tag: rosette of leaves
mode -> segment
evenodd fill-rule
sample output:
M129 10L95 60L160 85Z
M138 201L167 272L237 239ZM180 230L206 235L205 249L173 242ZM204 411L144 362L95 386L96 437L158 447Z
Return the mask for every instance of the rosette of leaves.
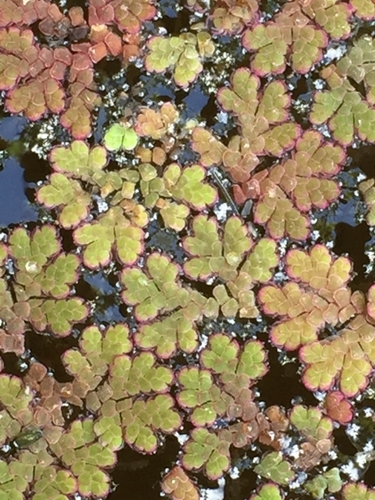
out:
M240 416L247 411L247 405L252 399L247 387L256 379L262 377L266 372L266 357L262 346L259 342L253 341L246 343L241 353L237 343L224 334L217 334L210 338L209 346L201 352L201 359L202 369L197 367L189 367L181 369L178 375L178 381L180 388L177 394L177 402L184 408L191 410L190 418L193 424L197 427L212 425L218 417L227 414L230 419Z
M110 7L114 9L114 21L120 31L132 34L138 33L141 29L144 22L150 20L155 16L156 12L154 4L154 0L121 0L120 2L111 0L110 1L106 0ZM104 9L107 13L111 11L111 9Z
M33 493L33 499L38 500L43 500L47 498L54 500L68 500L72 494L76 493L77 489L77 482L73 475L68 471L49 464L53 461L53 457L46 452L32 453L26 450L18 454L17 459L13 460L7 464L5 461L0 461L0 495L4 498L10 498L16 500L24 500L32 489Z
M174 408L174 400L168 395L164 395L168 390L173 378L173 374L170 368L157 364L154 356L150 351L139 355L133 359L125 355L116 356L110 367L110 376L107 382L96 390L97 401L102 403L100 407L99 416L94 428L100 443L113 449L119 449L122 445L122 438L131 446L142 452L153 453L158 445L158 433L168 433L173 432L181 425L181 418Z
M173 71L173 79L177 86L185 87L194 81L203 68L201 60L212 55L215 49L215 46L211 39L210 35L206 32L201 31L195 35L192 33L183 33L178 36L173 36L168 38L157 36L153 37L148 41L147 46L150 52L145 59L145 66L147 70L151 72L162 73L169 69Z
M173 434L181 425L182 421L180 415L174 408L174 400L169 394L160 394L153 397L133 400L132 398L123 399L117 403L117 410L120 416L124 439L128 445L143 453L154 453L158 445L158 435Z
M69 131L75 139L83 139L90 135L92 128L92 115L95 107L101 105L101 99L97 92L93 90L94 86L93 81L93 71L90 67L92 64L88 56L82 61L78 60L76 63L76 68L74 68L75 59L73 58L70 80L78 79L68 87L69 98L66 109L61 115L60 120L61 125ZM75 57L83 55L81 54L75 54ZM88 65L90 69L86 69ZM76 72L78 76L74 76ZM85 73L82 75L79 73Z
M179 112L172 102L166 102L161 105L160 110L157 111L150 108L141 108L141 112L136 119L135 131L141 136L150 137L155 140L159 140L163 138L171 128L177 121L179 117Z
M368 378L375 364L375 353L374 349L375 327L366 321L365 315L359 314L344 328L340 331L339 335L320 341L313 342L303 347L300 352L300 359L306 366L302 379L307 388L313 390L317 389L328 390L335 384L339 385L340 390L346 397L352 397L368 385Z
M345 425L351 421L353 417L353 408L351 404L340 391L334 391L329 393L328 393L324 401L324 407L327 414L331 419L335 421L340 423L341 425Z
M69 229L77 227L81 221L85 219L89 213L92 202L90 195L82 189L81 185L78 181L68 178L65 174L55 173L50 176L49 184L42 186L38 191L36 196L39 203L49 208L57 208L59 212L58 220L61 226L65 229Z
M191 431L190 438L184 446L183 451L182 464L186 470L198 470L202 468L209 479L215 480L221 477L225 471L227 471L230 465L230 457L231 433L225 429L220 430L216 432L208 430L204 428L198 428Z
M291 99L284 84L280 81L271 82L265 86L261 95L259 94L260 82L259 78L251 73L249 69L241 67L232 74L230 87L221 88L218 93L218 100L223 109L236 115L241 128L243 137L249 140L248 151L255 155L269 154L280 156L286 150L292 148L299 133L299 126L290 120L289 109Z
M172 498L172 500L199 500L199 493L197 488L191 479L190 479L182 468L178 466L176 466L167 473L164 477L161 485L164 492Z
M366 101L373 105L375 104L375 77L374 58L373 54L375 49L375 41L369 36L364 36L354 42L354 45L347 54L337 62L336 67L340 76L351 78L358 85L363 84L366 92Z
M225 279L236 278L237 270L245 255L252 246L252 241L248 235L248 231L238 217L230 217L225 224L222 235L220 235L217 221L204 215L199 215L193 219L192 227L193 235L185 238L183 242L183 248L191 257L184 265L184 271L190 278L205 280L215 275Z
M149 324L145 324L141 325L135 337L137 345L143 349L154 349L157 356L163 359L169 359L178 349L186 353L190 353L194 352L198 344L198 336L195 321L200 316L206 302L205 299L203 306L197 310L200 312L195 315L197 308L193 302L187 302L186 307L175 311L166 317L157 320ZM192 308L194 314L188 314Z
M187 218L190 212L189 207L200 212L217 201L217 190L208 184L204 182L205 176L205 170L199 165L195 164L189 167L182 169L177 163L173 163L166 168L162 178L159 177L156 169L150 164L141 164L139 168L141 176L141 190L145 200L146 207L156 207L160 209L160 213L163 219L165 226L173 229L180 232L185 226ZM182 205L171 200L181 201L188 206Z
M83 331L79 341L79 350L73 349L66 351L62 357L62 360L68 372L80 383L81 397L86 397L86 405L94 411L98 409L98 402L96 394L88 394L95 390L108 373L109 367L116 356L128 353L132 350L132 343L129 338L129 331L126 325L118 324L107 328L104 332L99 330L98 326L92 326L87 328Z
M266 315L277 316L281 319L270 329L271 340L276 346L291 350L297 349L301 345L308 344L316 340L318 331L327 324L333 326L344 323L361 310L361 306L358 302L358 294L352 294L347 285L350 278L351 264L347 258L343 257L333 259L328 249L322 245L314 245L309 253L298 249L293 249L288 252L285 258L287 274L291 280L286 285L267 285L260 290L258 298Z
M0 88L8 90L6 102L6 107L13 113L25 112L26 116L31 120L37 120L48 110L58 114L63 110L65 103L65 93L59 81L62 79L61 70L63 75L66 66L65 64L70 57L69 49L64 48L52 50L45 48L41 49L35 45L32 31L15 28L0 29ZM28 81L23 80L28 77Z
M74 232L74 239L77 244L83 246L83 261L86 266L93 269L108 265L111 259L113 251L120 262L129 265L134 264L137 260L143 249L143 244L144 232L138 227L129 221L121 207L112 207L105 213L97 218L95 222L91 223L87 223L77 228Z
M278 260L275 253L276 245L272 240L266 239L259 241L255 247L246 227L238 217L230 217L225 224L221 236L218 229L217 220L201 215L194 218L192 225L193 235L186 237L183 243L184 250L192 257L184 265L184 271L191 278L205 280L213 276L218 276L227 280L232 280L231 288L241 287L240 283L235 280L242 277L237 274L239 267L241 272L249 275L250 280L267 281L271 278L270 268L275 266ZM244 256L248 257L244 262ZM249 255L250 250L254 251Z
M16 28L8 29L0 29L0 90L9 90L13 88L21 78L25 77L29 72L29 65L26 57L27 51L34 50L34 37L31 30L20 30Z
M310 116L310 121L314 124L320 125L327 122L335 140L346 146L352 143L356 135L362 140L366 140L373 143L375 140L374 124L375 120L375 111L351 83L346 74L342 74L334 64L321 71L321 76L326 80L331 90L318 91L314 97L314 102Z
M256 0L246 0L240 3L234 0L222 0L218 6L214 8L211 17L214 27L219 33L232 34L236 34L241 32L243 28L249 25L257 18L258 10L258 4Z
M254 245L240 268L236 277L226 282L226 284L219 284L213 290L213 295L224 316L231 317L238 315L243 318L253 318L257 317L259 312L255 303L255 297L252 289L256 282L266 283L272 278L272 269L277 265L278 259L275 242L271 239L263 238ZM209 308L214 305L212 300L209 300L205 308L204 315L209 316Z
M122 53L122 42L121 37L109 29L106 25L97 23L91 25L90 34L90 40L92 45L89 50L89 54L92 61L96 63L100 61L109 55L116 57Z
M375 5L373 1L374 0L366 0L362 1L358 0L351 0L350 5L354 10L356 17L366 20L370 20L374 18L375 16Z
M298 141L290 159L285 160L269 169L261 171L252 176L250 181L234 187L234 196L237 203L243 203L249 198L259 198L254 211L254 221L260 224L265 224L272 238L281 238L287 235L295 239L306 239L309 233L309 219L305 214L314 208L324 209L339 197L340 191L338 182L333 178L339 171L345 158L345 154L342 148L323 141L323 137L318 131L306 131Z
M98 146L91 148L83 141L77 140L72 142L67 146L58 146L52 149L50 156L50 161L53 169L57 172L69 177L81 179L86 182L90 182L94 176L102 171L107 163L107 156L105 148Z
M123 270L120 280L125 288L122 294L122 298L127 305L136 306L134 310L136 318L140 321L149 321L155 318L159 314L163 314L174 310L187 304L189 300L189 294L188 289L183 288L177 280L179 275L179 270L177 265L171 262L168 257L157 253L153 253L148 257L146 262L147 274L139 268L128 268Z
M221 381L225 384L227 382L235 391L235 383L233 383L233 375L245 379L248 387L251 380L255 380L264 376L267 371L266 356L263 346L259 341L248 341L241 350L237 342L225 334L216 334L211 336L207 348L202 350L200 360L203 367L220 376Z
M285 460L280 452L271 452L263 456L260 463L254 468L254 472L277 484L282 485L287 485L291 482L295 475L293 471L289 462Z
M81 299L73 297L68 297L71 285L77 281L80 260L76 255L60 253L60 244L56 231L53 227L47 225L35 230L31 235L24 228L16 228L9 237L10 254L14 260L17 270L15 277L17 285L15 289L17 301L23 302L27 300L30 311L28 319L38 331L44 331L48 326L56 335L65 336L69 334L74 323L82 321L88 315L88 310Z
M77 492L83 496L94 495L98 497L108 495L110 479L105 469L113 466L116 461L116 456L114 452L97 442L97 437L94 431L94 420L86 419L84 420L77 420L72 423L68 431L63 434L57 442L50 444L50 449L66 468L70 470L77 481Z
M148 322L141 325L135 336L136 344L143 349L155 349L158 356L162 358L168 358L179 348L185 352L193 352L197 345L197 333L195 327L195 321L201 318L207 305L207 299L197 292L187 287L183 287L178 279L179 269L176 264L171 263L170 258L153 252L146 261L145 271L138 268L128 268L123 271L120 280L125 288L122 297L125 303L134 307L134 313L139 322ZM161 318L156 321L149 322L157 316Z
M290 65L296 73L306 74L322 57L322 49L328 44L328 38L324 31L316 28L307 17L297 11L284 9L281 13L275 17L275 21L257 25L253 28L245 32L242 42L243 46L248 50L256 53L250 64L253 72L260 76L271 74L279 74L285 71L287 59L290 59Z
M190 418L195 427L202 427L213 424L217 418L225 413L232 399L227 393L221 391L219 387L214 383L213 378L209 370L201 370L196 367L186 367L180 371L177 378L181 388L177 395L177 400L180 406L192 410Z
M339 0L332 0L329 2L322 2L319 0L311 0L310 2L302 4L295 2L294 1L290 7L292 9L293 3L297 3L299 7L301 6L303 12L307 15L309 19L314 19L317 24L323 28L332 39L339 39L348 37L351 31L351 27L349 21L352 11L350 4L340 2Z
M323 415L320 409L315 407L308 408L301 405L295 405L291 411L290 416L290 421L307 440L299 444L301 452L295 461L296 465L304 470L308 470L320 463L322 459L331 449L333 445L332 435L333 429L333 424L331 419Z
M56 208L60 211L59 220L63 228L76 227L85 218L92 203L92 198L82 186L69 177L73 177L90 184L94 194L99 190L102 198L107 198L110 194L109 204L113 206L120 205L127 217L136 225L142 227L147 224L148 218L145 208L133 200L135 186L139 179L139 172L125 168L114 171L106 171L107 157L106 149L100 146L89 147L84 141L74 141L67 147L59 146L53 149L50 155L51 164L56 173L51 175L49 184L42 187L37 193L37 200L46 206ZM115 146L113 137L110 147Z

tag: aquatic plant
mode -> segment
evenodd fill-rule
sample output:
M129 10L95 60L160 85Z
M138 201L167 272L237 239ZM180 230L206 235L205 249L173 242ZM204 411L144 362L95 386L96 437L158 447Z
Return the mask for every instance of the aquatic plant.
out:
M285 2L257 2L253 0L184 1L177 4L147 0L90 0L80 7L47 0L3 0L0 12L0 91L6 120L14 120L21 139L0 139L1 161L17 151L25 171L28 198L36 213L33 221L20 220L0 231L0 498L19 500L69 500L74 497L111 499L118 470L128 480L130 471L147 466L164 453L166 457L152 489L174 500L206 498L202 478L213 488L226 484L225 496L236 497L237 480L243 496L252 500L281 500L286 497L347 500L375 498L368 478L373 472L373 377L375 365L375 297L373 245L375 190L370 166L361 164L355 151L374 142L375 102L374 38L370 28L375 16L374 1L296 0ZM349 206L368 231L366 264L362 266L349 246L340 247L339 234L326 236L339 220L347 223ZM348 436L358 452L347 456L340 445L340 433ZM39 159L29 167L28 157ZM138 458L126 464L127 455Z

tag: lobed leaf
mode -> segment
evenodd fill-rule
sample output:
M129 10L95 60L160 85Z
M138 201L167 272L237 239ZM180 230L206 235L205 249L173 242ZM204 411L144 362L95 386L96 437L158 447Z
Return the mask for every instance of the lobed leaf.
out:
M182 468L178 466L176 466L168 472L164 477L162 483L162 488L164 492L172 498L172 500L199 500L199 495L198 490L194 483L190 479Z
M58 218L61 225L64 229L68 229L75 228L83 220L87 217L92 202L89 194L85 192L77 181L68 178L64 175L59 173L53 173L50 178L50 183L41 187L36 194L37 201L48 208L57 208L60 213Z
M203 467L205 473L209 479L215 480L222 476L225 471L230 467L230 456L229 452L230 442L230 435L228 431L220 431L216 433L210 432L204 428L195 429L191 432L189 441L184 446L184 453L182 459L182 463L186 470L198 470Z
M254 472L278 484L283 485L287 485L293 478L295 474L293 472L290 465L287 461L283 460L281 453L276 452L272 452L263 456L261 462L254 468Z
M133 404L130 399L124 400L119 405L122 423L124 430L124 439L129 445L142 452L150 453L154 452L157 446L157 437L156 432L160 431L166 434L173 433L181 424L181 416L173 409L174 403L173 398L168 395L159 395L146 401L138 399Z
M124 264L134 264L137 260L143 248L143 240L144 232L138 227L132 225L126 217L120 207L114 207L98 218L96 222L85 224L74 231L74 238L77 244L84 246L83 256L83 260L86 266L92 269L107 265L111 258L111 249L116 250L116 254L119 260Z
M104 144L108 151L117 151L123 149L130 151L135 148L138 142L138 137L134 129L126 127L126 126L120 123L121 124L113 124L104 135Z
M242 260L244 255L252 246L252 242L247 235L247 231L238 217L230 217L225 224L221 242L216 221L212 218L208 220L207 216L200 215L194 218L193 223L194 236L187 236L183 242L183 248L193 257L184 264L184 270L186 274L194 279L207 279L213 275L217 275L225 279L229 279L235 276L236 270Z
M76 140L71 143L68 147L60 146L56 147L51 151L50 160L55 171L71 175L74 177L81 178L84 180L88 180L96 173L101 171L105 166L107 162L106 152L104 148L100 146L95 146L90 149L84 141Z
M264 484L266 485L262 485L257 494L251 496L249 500L282 500L282 496L281 496L279 488L274 484Z
M369 375L375 362L375 353L372 345L375 334L375 330L373 326L367 323L364 316L358 315L336 336L329 340L317 341L303 347L300 352L300 358L307 365L303 377L303 382L309 388L327 390L337 381L343 394L348 397L352 397L367 386Z
M328 249L320 244L311 248L310 255L299 249L290 250L286 256L287 274L293 280L282 286L269 285L262 288L259 293L258 297L266 314L281 316L281 320L271 329L271 338L275 345L291 350L314 341L317 337L317 332L326 324L335 325L339 323L343 323L359 311L356 299L356 295L352 295L346 285L350 277L351 265L348 259L341 257L333 261Z

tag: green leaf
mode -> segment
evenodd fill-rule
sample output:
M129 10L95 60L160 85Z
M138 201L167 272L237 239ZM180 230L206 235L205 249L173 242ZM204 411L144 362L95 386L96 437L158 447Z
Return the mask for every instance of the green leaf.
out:
M250 496L250 500L282 500L283 496L282 498L279 488L276 485L272 484L264 484L259 490L258 494Z
M105 134L104 137L104 143L106 148L110 151L117 151L121 149L130 150L134 149L138 142L138 136L134 129L129 128L121 124L113 124Z
M184 454L182 458L182 463L185 468L189 470L197 470L204 466L205 473L212 480L218 479L230 467L230 458L229 449L231 440L229 431L220 431L217 433L210 432L206 429L203 428L199 429L194 429L191 433L191 437L184 447Z
M333 429L333 424L331 419L323 416L321 411L317 408L307 408L301 405L297 405L293 407L290 416L290 420L292 424L296 426L299 431L307 437L318 441L322 439L326 439L331 436Z
M283 459L281 454L277 452L272 452L263 456L261 462L254 468L254 472L262 476L275 482L276 484L285 485L289 484L295 475L291 469L291 467L289 463Z
M342 496L343 500L375 500L375 490L371 488L367 488L364 484L358 484L350 483L345 485L342 492Z
M101 171L105 166L107 162L106 151L103 147L95 146L90 149L84 141L74 141L68 146L59 146L54 148L51 153L50 160L55 171L70 174L75 177L85 180L89 180L95 173Z

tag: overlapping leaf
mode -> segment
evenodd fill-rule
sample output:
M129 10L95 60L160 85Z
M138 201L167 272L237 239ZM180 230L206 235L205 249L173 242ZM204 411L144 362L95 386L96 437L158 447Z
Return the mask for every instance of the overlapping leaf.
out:
M238 267L241 263L245 254L249 251L252 245L252 241L247 234L247 231L239 218L235 217L228 219L224 227L222 238L219 237L218 225L215 219L210 219L203 215L195 217L192 226L194 236L188 236L183 243L184 248L192 257L188 262L184 264L184 270L187 275L195 279L201 279L205 280L214 275L227 279L235 278Z
M77 244L84 246L83 255L83 261L87 267L92 269L107 265L110 261L114 251L120 262L127 264L134 264L137 260L143 249L143 241L144 233L140 228L132 224L126 216L120 207L113 207L94 222L85 224L74 231L74 239Z
M15 259L17 269L16 280L18 286L16 294L18 301L23 302L27 300L30 310L28 318L37 330L44 331L48 325L55 334L64 336L69 334L74 323L83 320L89 312L80 298L66 298L70 291L70 286L77 280L80 261L76 255L60 253L60 244L55 229L50 226L44 226L30 235L24 228L19 228L13 231L9 239L11 256Z
M190 479L182 468L178 466L176 466L164 476L162 484L162 488L164 492L168 495L174 500L199 500L199 495L198 490L194 483Z
M353 295L346 285L350 278L351 266L350 261L344 257L340 257L334 260L327 248L321 245L315 245L308 254L302 250L294 249L290 250L286 257L286 272L292 281L282 286L269 285L262 288L258 297L266 314L281 317L280 321L271 328L271 339L275 345L291 350L297 349L301 345L308 344L317 339L317 334L324 325L328 324L334 326L340 323L344 323L360 310L360 306L357 302L357 294Z
M99 146L95 146L91 148L83 141L72 141L69 146L57 146L51 151L50 158L53 169L57 172L65 174L87 181L95 174L102 171L107 162L106 152L104 148Z
M247 0L240 4L233 0L224 0L219 5L214 8L212 15L212 21L215 28L219 33L234 34L241 32L245 26L249 25L257 18L258 12L258 3L254 0Z
M109 489L109 477L105 470L116 462L116 454L96 441L96 436L94 430L94 421L87 419L81 421L77 420L71 425L69 431L64 434L56 444L50 444L50 448L66 467L69 467L76 478L78 483L77 488L80 494L86 496L90 494L97 496L107 496Z
M179 231L184 228L190 211L188 207L198 210L202 210L216 202L217 198L217 190L204 181L205 175L205 170L199 165L195 164L182 170L176 162L168 166L165 170L162 178L158 177L157 170L150 164L142 164L139 168L141 175L141 187L142 193L145 197L145 203L147 207L156 207L160 209L160 213L166 226ZM175 202L182 202L186 204L185 206Z
M310 115L310 121L314 124L328 123L334 138L343 145L348 145L353 142L355 136L370 142L375 142L374 126L375 118L375 111L371 105L375 102L372 89L374 74L372 59L372 40L366 36L358 41L357 45L350 50L347 56L340 60L337 64L326 67L321 73L322 77L327 81L330 89L317 92L314 98L315 102ZM356 83L363 83L367 92L367 99L351 84L348 76Z
M229 431L225 430L221 430L217 433L211 432L204 428L194 429L191 433L191 437L184 447L184 453L182 459L182 463L185 468L189 470L198 470L203 468L207 476L211 479L218 479L230 467L230 456L229 449L231 442L231 436Z
M268 170L263 170L253 175L250 181L234 187L235 200L239 203L244 203L248 198L259 199L254 210L255 221L261 224L265 224L272 238L281 238L287 235L296 239L305 239L309 233L309 218L305 214L313 208L323 209L339 197L340 191L338 183L334 177L340 169L345 157L344 149L323 141L322 135L315 131L306 131L297 142L295 151L290 159L284 161Z
M352 397L367 386L369 374L372 372L375 361L374 342L375 330L374 326L368 323L363 315L358 315L336 336L330 339L312 343L303 347L300 353L301 360L307 365L303 377L303 381L307 387L314 390L318 388L325 390L330 389L336 382L339 386L341 391L345 396Z
M146 70L161 73L168 69L173 68L173 77L176 85L183 87L194 81L203 68L201 61L202 58L210 56L214 53L215 47L208 33L203 31L195 35L191 33L183 33L179 36L174 36L170 38L155 36L149 40L147 46L150 52L145 59Z
M263 456L261 462L253 469L256 473L278 484L282 485L286 485L292 480L295 475L291 468L291 465L287 461L283 459L281 453L277 452L272 452Z
M242 43L247 50L256 52L251 64L252 69L257 75L264 76L268 74L279 74L285 71L287 59L295 71L301 73L307 73L311 68L322 56L322 49L328 44L328 38L323 30L319 29L300 11L286 7L276 16L274 21L263 24L259 24L252 29L245 32Z
M249 140L248 149L254 154L259 155L268 153L279 157L284 150L292 148L299 132L298 125L289 121L289 114L290 98L283 83L279 81L272 82L266 85L261 96L259 95L260 81L258 77L254 75L246 68L238 68L231 77L231 86L219 90L218 100L225 111L232 112L237 116L244 138Z

